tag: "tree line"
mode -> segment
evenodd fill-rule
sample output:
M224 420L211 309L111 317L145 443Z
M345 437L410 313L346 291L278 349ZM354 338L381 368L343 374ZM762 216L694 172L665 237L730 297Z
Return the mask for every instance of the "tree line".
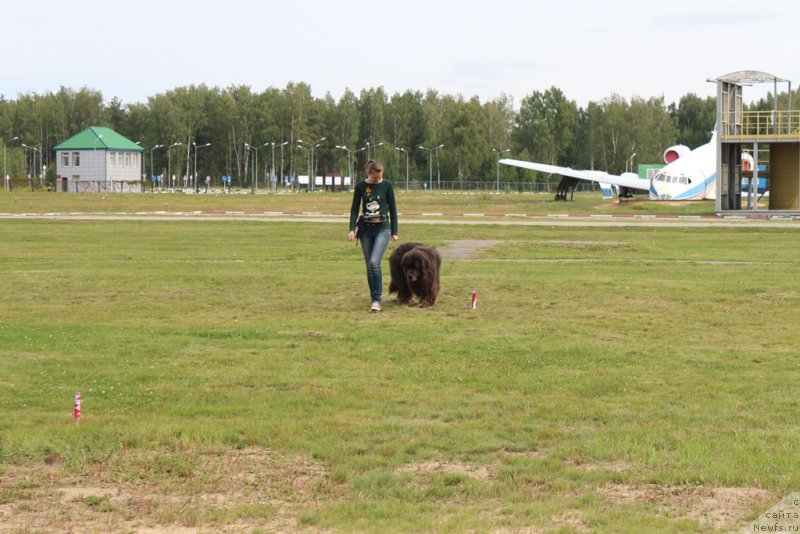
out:
M257 153L259 182L266 181L274 157L277 176L306 175L312 164L315 175L349 174L350 159L360 178L368 158L381 159L390 178L401 183L408 173L410 181L495 181L498 158L504 157L619 173L639 163L661 163L664 148L679 143L693 148L708 141L715 119L715 98L686 94L676 103L666 103L663 97L626 99L616 94L582 108L556 87L530 93L517 104L506 94L484 103L478 98L410 90L390 95L381 87L364 89L358 95L347 89L338 101L329 94L315 99L307 83L290 83L283 89L269 88L259 93L247 86L209 87L204 85L180 87L148 98L146 102L126 104L116 97L106 103L100 90L61 88L56 92L22 94L13 99L0 98L0 137L7 149L8 174L21 177L31 173L33 157L47 165L49 179L53 179L55 162L52 147L89 126L108 126L144 147L145 174L161 174L170 160L174 175L192 174L195 156L199 175L228 175L241 186L253 175L253 159ZM500 166L503 182L543 181L549 178L516 168ZM759 103L769 109L770 101ZM192 148L209 144L200 151Z

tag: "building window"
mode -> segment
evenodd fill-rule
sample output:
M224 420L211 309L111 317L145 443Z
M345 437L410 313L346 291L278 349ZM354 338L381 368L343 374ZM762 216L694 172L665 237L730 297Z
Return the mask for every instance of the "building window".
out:
M108 155L108 166L110 167L114 167L115 165L115 152L109 152Z
M121 152L118 152L117 155L117 165L118 167L122 167L123 165L123 156Z
M125 152L125 167L130 167L131 160L130 159L130 153Z
M80 153L78 152L73 152L72 155L72 162L74 167L79 167L80 165Z
M69 167L69 152L63 152L61 153L62 157L62 167Z
M134 168L138 168L138 154L134 153L133 155L132 153L132 165Z

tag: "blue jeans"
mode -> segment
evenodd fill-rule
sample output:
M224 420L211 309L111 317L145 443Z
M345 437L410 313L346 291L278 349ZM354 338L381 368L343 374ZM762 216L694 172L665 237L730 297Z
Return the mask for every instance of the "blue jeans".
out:
M380 302L382 294L382 280L381 261L391 237L390 228L379 228L371 229L368 225L365 229L361 238L361 244L367 268L367 276L370 292L372 302Z

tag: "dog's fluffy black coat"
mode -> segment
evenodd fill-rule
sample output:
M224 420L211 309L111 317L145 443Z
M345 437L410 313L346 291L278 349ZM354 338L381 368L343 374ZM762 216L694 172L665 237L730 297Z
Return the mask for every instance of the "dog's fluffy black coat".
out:
M441 262L441 258L435 248L419 243L404 243L397 247L390 256L391 282L389 286L389 293L396 293L399 303L409 303L414 295L419 298L419 308L432 306L436 302L440 289L439 277Z

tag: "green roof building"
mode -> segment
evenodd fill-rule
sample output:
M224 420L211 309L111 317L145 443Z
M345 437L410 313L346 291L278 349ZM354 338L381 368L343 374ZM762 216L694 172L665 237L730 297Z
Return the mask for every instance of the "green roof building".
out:
M58 191L82 192L91 191L101 192L110 191L140 191L142 180L142 154L145 150L137 144L109 128L101 127L90 127L64 141L53 148L56 153L56 179Z

